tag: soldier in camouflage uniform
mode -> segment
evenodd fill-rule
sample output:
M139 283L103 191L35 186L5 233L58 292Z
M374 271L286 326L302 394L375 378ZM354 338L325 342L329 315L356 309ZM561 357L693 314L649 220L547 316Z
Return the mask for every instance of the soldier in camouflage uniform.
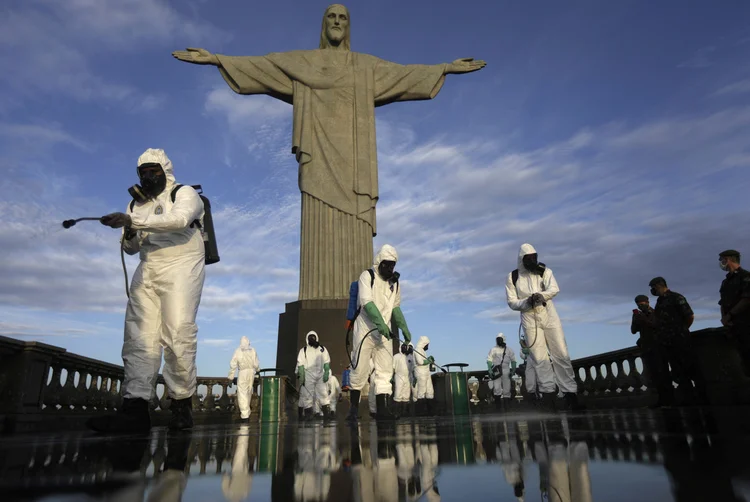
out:
M684 296L669 289L664 278L656 277L649 282L651 295L658 296L655 308L655 329L659 347L671 368L671 379L678 384L680 391L685 397L685 404L701 403L705 401L705 391L702 378L693 355L689 329L694 321L694 313ZM670 396L665 396L665 404L669 404L674 399L672 391Z

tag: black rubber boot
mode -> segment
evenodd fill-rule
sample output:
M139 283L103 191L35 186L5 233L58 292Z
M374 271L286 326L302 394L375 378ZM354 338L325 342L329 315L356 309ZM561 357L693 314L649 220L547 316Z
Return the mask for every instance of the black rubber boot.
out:
M494 396L495 411L500 412L504 411L503 408L502 397L498 395Z
M382 421L392 421L398 418L389 407L388 402L389 396L386 394L378 394L376 397L377 414L376 419Z
M357 422L359 418L358 414L360 398L361 391L355 390L350 390L350 408L346 418L347 421L352 422Z
M435 415L434 404L434 399L425 399L425 408L426 416L433 416Z
M298 420L302 421L301 420L303 419L303 415L304 409L303 407L298 406Z
M565 393L564 396L567 408L572 411L581 411L585 409L585 406L579 402L578 398L576 393L571 392L569 393Z
M552 412L556 411L557 394L553 392L547 393L542 393L541 404L541 411L548 411Z
M150 431L151 425L149 411L149 405L147 401L143 399L123 399L122 407L115 414L93 417L87 421L86 426L97 432L114 434L119 433L142 433Z
M309 421L313 420L313 408L311 407L309 408L305 408L303 412L304 420L305 421Z
M323 419L326 420L331 419L333 416L330 405L325 405L323 406L322 407Z
M170 407L171 413L171 418L169 424L169 429L175 431L193 429L192 404L192 397L179 400L173 400Z

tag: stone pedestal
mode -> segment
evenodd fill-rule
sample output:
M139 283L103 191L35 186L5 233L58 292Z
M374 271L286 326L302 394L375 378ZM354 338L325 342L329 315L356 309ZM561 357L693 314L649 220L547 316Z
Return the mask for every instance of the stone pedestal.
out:
M343 371L350 364L346 346L346 313L348 305L348 299L337 299L333 300L304 300L287 303L285 312L280 314L277 347L277 356L276 367L283 370L295 387L299 385L294 374L298 352L306 343L305 336L310 331L315 331L319 336L320 343L326 347L330 354L331 360L331 372L341 381ZM398 349L398 342L394 341L394 354ZM349 341L353 346L353 340Z

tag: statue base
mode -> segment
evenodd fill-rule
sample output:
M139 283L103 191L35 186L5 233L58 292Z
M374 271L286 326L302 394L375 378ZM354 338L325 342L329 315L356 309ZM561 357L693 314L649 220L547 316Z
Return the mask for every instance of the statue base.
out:
M316 300L301 300L285 304L285 312L279 315L279 329L278 334L276 367L284 371L294 385L299 385L294 374L299 350L306 345L306 336L309 331L315 331L319 336L320 343L328 349L331 360L331 373L341 381L343 371L350 363L346 345L346 315L348 304L348 299ZM394 342L394 353L398 349L398 342ZM353 345L353 339L349 342Z

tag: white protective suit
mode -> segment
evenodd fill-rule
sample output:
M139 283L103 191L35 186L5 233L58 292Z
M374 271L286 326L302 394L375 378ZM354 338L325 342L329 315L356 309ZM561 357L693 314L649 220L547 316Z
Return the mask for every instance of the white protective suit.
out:
M243 424L240 428L236 437L236 442L231 465L231 474L224 473L221 480L222 492L227 501L234 502L246 501L251 491L253 478L249 455L249 426Z
M393 310L400 305L400 286L396 284L392 286L378 274L378 267L381 261L398 261L398 256L395 248L387 244L380 249L373 262L374 282L366 269L361 273L358 283L358 296L357 305L361 310L355 321L353 329L353 341L354 357L366 363L360 364L358 360L354 360L356 368L351 371L351 387L355 390L362 390L368 379L368 366L366 361L373 360L375 365L374 381L376 394L392 394L392 387L390 382L393 369L393 356L392 343L379 334L374 324L369 318L364 308L367 303L374 302L387 326L391 326L391 319ZM358 350L362 343L361 351ZM375 331L367 335L371 330Z
M528 356L522 352L521 357L526 363L524 376L525 378L525 382L526 392L529 394L537 394L537 384L536 373L534 367L532 358Z
M300 395L299 404L303 409L312 408L316 401L321 408L330 404L330 398L326 384L323 380L324 372L324 365L330 365L330 356L328 351L324 346L320 345L317 349L309 345L308 338L312 335L319 341L318 334L314 331L309 331L305 337L306 346L299 351L297 362L297 368L304 365L305 371L305 381L303 386L300 390Z
M409 402L411 395L413 376L413 365L410 367L406 354L399 352L393 357L394 387L393 400L396 402Z
M154 162L161 164L167 180L165 189L155 198L144 203L135 203L131 212L129 204L126 212L132 219L132 230L136 230L136 236L124 242L124 251L130 255L140 252L140 262L133 275L125 319L124 340L122 355L124 365L123 398L151 400L154 396L163 350L165 363L162 371L170 398L179 400L191 397L196 391L196 357L198 328L195 322L204 283L205 249L201 230L191 225L196 220L202 221L204 214L203 203L198 194L191 186L184 186L177 191L174 204L170 195L176 184L171 162L162 149L148 149L138 158L138 165Z
M536 250L529 244L522 244L518 256L518 278L515 287L512 281L512 273L508 274L506 282L506 297L509 308L521 312L521 323L528 342L541 393L555 393L555 375L562 391L568 393L577 393L577 386L566 342L560 320L552 300L560 291L551 269L547 268L542 276L526 270L521 261L526 254L535 254ZM533 293L540 293L544 298L547 307L540 305L533 309L530 307L528 299Z
M547 482L540 481L540 488L546 491L550 502L589 502L593 500L588 462L589 456L588 445L581 441L571 441L568 448L564 444L554 443L550 444L546 449L542 443L536 443L534 447L541 480L547 477ZM543 471L547 471L547 476L543 476Z
M331 373L328 381L326 385L327 392L330 400L330 407L331 411L335 413L339 397L341 393L340 384L336 376ZM316 401L314 408L314 413L317 414L321 413L321 405Z
M511 362L516 363L515 355L512 349L506 345L506 347L502 348L495 344L489 352L486 360L494 366L502 364L502 376L492 382L493 395L505 398L511 398ZM505 341L505 336L500 332L495 338L502 337Z
M411 383L411 391L412 401L417 401L416 369L415 371L416 366L413 351L412 353L406 356L407 364L412 380ZM410 342L408 345L413 348L413 346Z
M241 339L240 345L235 351L231 360L230 365L229 379L233 379L236 370L239 369L237 388L237 404L240 410L241 418L245 419L249 418L251 411L250 404L253 391L253 384L255 375L259 368L259 361L255 350L250 345L249 339L244 335Z
M376 389L374 383L374 362L370 359L370 376L368 384L369 385L368 396L368 409L371 414L376 414L377 410L376 401Z
M431 342L427 336L421 336L418 340L417 344L414 350L415 372L417 379L417 399L434 399L434 392L429 364L425 365L425 356L430 357L423 348Z

